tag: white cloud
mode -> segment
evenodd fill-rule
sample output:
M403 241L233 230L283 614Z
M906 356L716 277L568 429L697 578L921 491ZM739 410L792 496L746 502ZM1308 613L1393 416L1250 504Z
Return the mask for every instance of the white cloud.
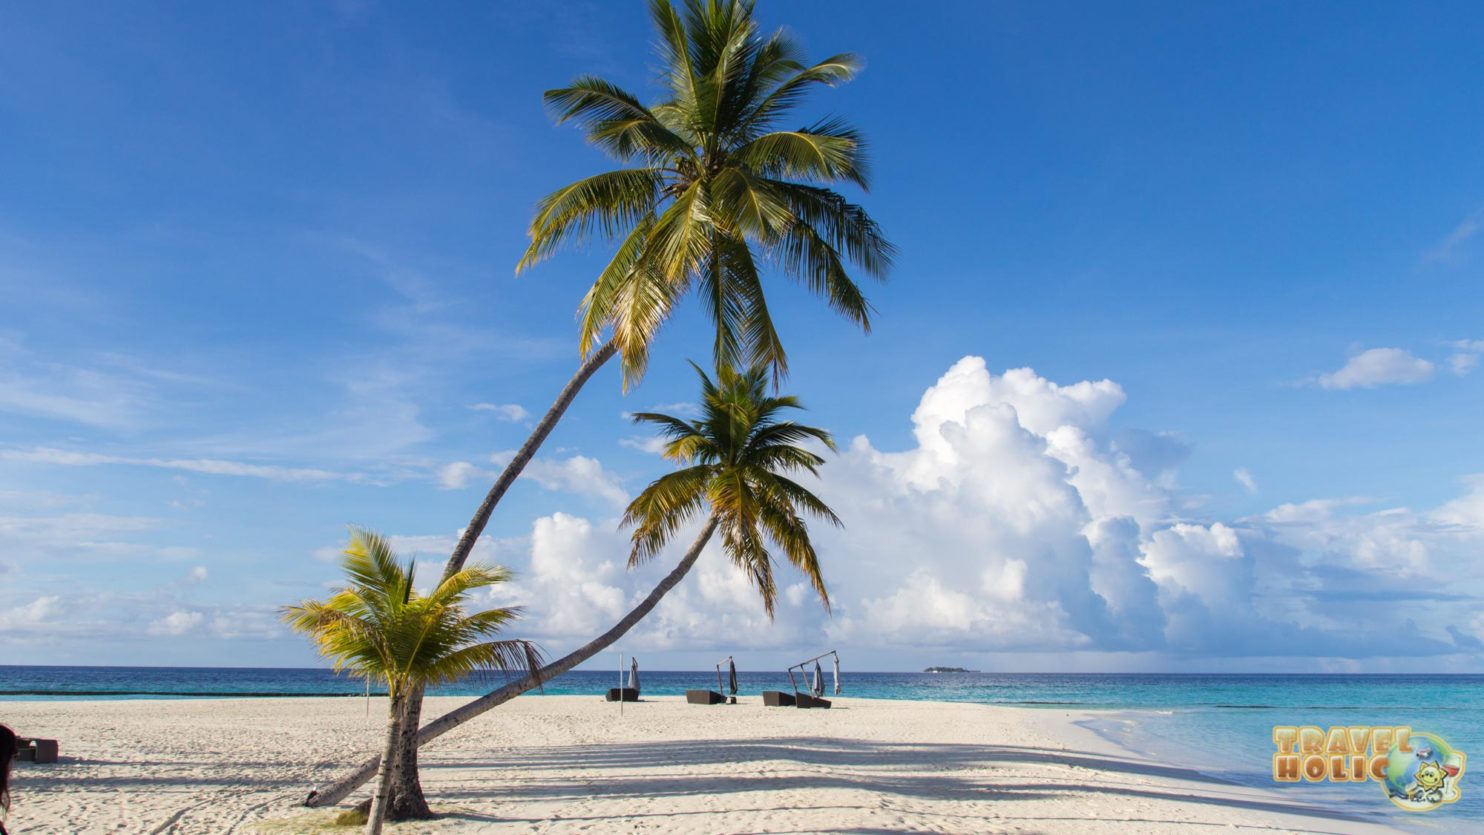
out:
M155 560L170 561L198 558L199 554L195 548L160 543L157 535L163 525L162 519L106 514L83 510L66 510L62 512L45 512L23 506L10 505L22 513L0 516L0 554L22 566L77 566L84 561L134 561Z
M477 411L489 412L499 419L510 422L518 422L526 419L531 415L525 408L517 404L471 403L468 408Z
M1484 218L1484 210L1480 210L1463 219L1444 239L1425 252L1422 259L1424 263L1443 263L1455 260L1461 249L1477 236Z
M151 635L166 636L182 636L195 631L205 622L205 615L198 611L176 610L151 624L148 631Z
M253 464L235 461L203 458L199 459L135 457L71 451L40 447L26 450L16 449L0 450L0 460L63 466L90 466L111 465L138 466L203 474L258 478L280 481L305 482L345 479L356 480L357 476L319 469Z
M960 361L926 392L914 416L916 445L902 452L881 452L861 437L826 468L820 491L846 522L845 531L816 533L837 601L849 612L828 626L832 638L859 646L946 647L967 652L1109 650L1226 655L1412 656L1460 651L1444 628L1448 619L1416 610L1450 576L1467 589L1484 589L1484 576L1466 559L1484 545L1484 480L1466 497L1426 515L1395 508L1353 515L1354 499L1282 507L1251 521L1177 519L1184 498L1124 455L1108 420L1124 396L1111 381L1059 386L1023 369L995 375L973 357ZM1351 599L1385 589L1388 594L1357 608Z
M26 631L34 629L42 625L62 609L59 605L61 598L55 595L41 596L27 604L15 607L6 611L0 612L0 634L10 631Z
M665 438L657 436L633 436L624 438L619 441L620 446L655 455L661 454L668 442Z
M1194 521L1175 517L1182 500L1165 479L1172 457L1140 454L1150 474L1137 467L1109 421L1125 395L1112 381L1058 385L1026 369L991 375L982 360L970 357L958 363L925 393L913 417L916 444L901 452L882 452L860 437L828 465L816 488L847 522L844 530L814 527L836 614L826 619L795 571L781 564L778 619L769 625L754 590L712 542L694 571L625 642L630 648L723 649L719 640L763 649L818 644L881 650L939 648L951 653L1126 652L1219 656L1413 656L1467 652L1468 633L1449 633L1450 618L1419 617L1418 607L1433 599L1445 563L1477 551L1484 533L1484 479L1470 495L1427 515L1394 509L1364 512L1360 500L1332 500L1285 506L1255 519ZM564 641L584 638L609 625L651 587L690 541L683 531L667 553L637 573L623 570L624 536L576 517L560 514L540 520L533 531L530 569L502 599L530 605L529 628ZM1477 569L1463 586L1480 588Z
M599 498L616 506L626 505L630 499L618 478L596 459L580 455L575 455L564 459L537 458L526 465L521 477L530 479L546 489ZM447 490L462 489L477 480L490 481L498 477L499 472L482 469L467 461L456 461L443 466L438 473L438 481L441 488ZM514 451L499 451L491 455L489 461L496 467L503 468L514 455Z
M1345 366L1335 372L1321 375L1317 381L1321 388L1335 390L1358 388L1370 388L1394 384L1415 384L1427 381L1432 377L1435 368L1433 363L1419 358L1405 350L1397 348L1376 348L1363 351L1351 357Z
M1248 469L1244 467L1240 467L1233 471L1233 478L1250 494L1256 494L1259 490L1257 482Z
M530 591L529 598L539 611L530 619L536 630L543 635L590 637L611 626L627 610L623 573L623 560L627 553L624 540L617 532L596 529L588 520L560 513L537 519L532 528L529 571L521 577L521 586Z
M563 460L535 459L528 464L523 474L547 489L564 491L596 497L621 507L628 503L629 496L612 473L604 469L598 460L585 456L577 455Z
M460 461L447 464L439 471L438 478L440 486L444 489L449 490L462 489L481 474L480 470L469 462Z
M1456 376L1463 376L1469 373L1478 365L1480 356L1484 351L1484 340L1457 340L1450 345L1455 350L1449 359L1449 368Z
M657 404L647 411L664 414L669 414L681 417L697 417L702 413L698 404L687 401L678 401Z
M141 424L150 408L154 392L148 376L109 368L107 361L88 366L69 365L40 359L24 348L18 338L0 331L0 413L10 413L57 420L98 428L126 428Z

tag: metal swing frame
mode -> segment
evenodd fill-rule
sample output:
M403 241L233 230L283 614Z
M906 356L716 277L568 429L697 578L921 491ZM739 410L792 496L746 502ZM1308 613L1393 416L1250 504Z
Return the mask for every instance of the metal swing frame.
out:
M806 669L807 665L814 663L824 658L833 656L838 665L839 657L837 650L831 650L788 667L788 673L796 698L801 692L798 686L798 682L793 672L797 669L807 685L808 679ZM814 697L813 691L809 690L807 695Z

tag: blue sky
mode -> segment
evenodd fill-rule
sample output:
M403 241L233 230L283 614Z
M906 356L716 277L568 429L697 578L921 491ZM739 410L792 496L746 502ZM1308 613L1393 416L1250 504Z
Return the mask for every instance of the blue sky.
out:
M902 252L889 284L870 289L880 315L864 338L786 281L772 287L794 373L787 384L847 444L822 486L849 526L821 540L838 614L787 605L772 626L715 554L628 648L676 668L712 657L718 621L749 635L741 650L763 665L839 644L875 670L960 662L988 669L1481 669L1484 520L1484 371L1484 121L1471 80L1484 73L1484 12L1469 3L1356 8L1340 4L858 4L762 4L765 26L788 25L815 57L851 49L868 61L859 80L815 97L806 115L844 113L870 136L876 176L864 201ZM340 4L12 4L0 10L0 578L0 663L311 664L308 646L274 626L273 606L323 592L347 523L376 527L435 563L477 503L492 458L516 446L576 363L574 309L604 250L565 254L517 279L513 272L536 199L607 162L542 110L540 92L591 71L653 96L649 27L641 4ZM521 570L528 631L556 650L600 630L654 575L623 573L618 505L664 469L621 413L689 402L695 387L685 360L707 356L699 311L688 307L665 330L644 384L624 396L613 368L594 380L492 523L484 556Z

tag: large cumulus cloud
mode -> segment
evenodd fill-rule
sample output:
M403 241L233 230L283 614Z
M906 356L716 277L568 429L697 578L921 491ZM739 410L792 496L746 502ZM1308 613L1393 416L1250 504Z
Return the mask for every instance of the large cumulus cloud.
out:
M1481 584L1477 555L1484 542L1484 481L1469 481L1470 493L1428 514L1400 508L1368 509L1363 502L1333 501L1281 507L1257 519L1184 519L1185 502L1170 475L1171 456L1147 454L1156 434L1111 428L1110 420L1126 396L1111 380L1059 385L1023 368L993 375L982 358L966 356L927 390L913 416L915 448L885 453L859 437L823 480L822 490L850 525L829 547L837 588L861 603L832 627L839 639L906 646L943 645L968 651L1127 650L1210 655L1430 655L1473 651L1468 613Z

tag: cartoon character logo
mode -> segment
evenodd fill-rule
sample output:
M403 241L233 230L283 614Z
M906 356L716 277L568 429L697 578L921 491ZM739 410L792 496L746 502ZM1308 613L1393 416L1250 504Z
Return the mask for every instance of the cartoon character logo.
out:
M1413 789L1410 796L1413 801L1423 802L1441 803L1448 773L1438 764L1434 762L1424 762L1419 765L1415 776Z
M1442 738L1430 733L1412 733L1410 740L1411 751L1402 751L1400 743L1393 745L1389 752L1386 770L1385 788L1390 799L1403 810L1420 812L1433 810L1444 804L1456 802L1461 795L1461 781L1463 777L1466 759L1464 753L1453 748Z

